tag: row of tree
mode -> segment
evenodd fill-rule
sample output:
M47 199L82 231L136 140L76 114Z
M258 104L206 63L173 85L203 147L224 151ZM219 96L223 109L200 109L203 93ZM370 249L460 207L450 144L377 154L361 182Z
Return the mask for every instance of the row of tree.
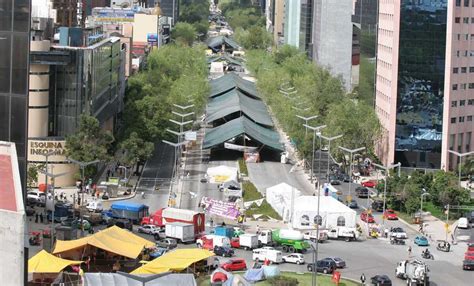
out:
M201 37L201 39L206 35L209 27L208 21L209 13L209 0L181 0L179 10L179 23L175 26L173 30L180 27L178 25L181 23L187 23L193 28L194 32L194 38L197 36Z
M306 55L300 52L296 48L289 46L283 46L270 53L263 50L252 50L247 52L247 67L253 72L257 79L257 86L274 114L299 151L306 157L311 154L312 142L312 130L306 131L303 125L304 121L295 115L306 117L317 115L317 118L308 122L311 126L328 125L322 132L324 136L344 135L337 140L336 144L349 148L366 147L368 151L372 151L375 140L381 135L381 127L373 108L365 103L354 99L346 95L340 78L333 77L327 69L318 66L309 60ZM342 161L345 157L334 147L331 152L339 157Z

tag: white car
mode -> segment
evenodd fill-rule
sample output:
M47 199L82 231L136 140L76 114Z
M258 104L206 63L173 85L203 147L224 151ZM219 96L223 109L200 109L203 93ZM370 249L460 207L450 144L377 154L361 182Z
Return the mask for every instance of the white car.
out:
M303 255L299 253L294 253L282 257L283 261L283 262L294 263L300 265L305 263Z
M31 202L33 202L39 205L44 205L46 201L46 196L45 194L38 191L28 191L27 194L27 200Z
M160 232L160 228L159 228L154 225L143 225L138 227L138 231L139 233L143 233L152 235L159 234Z
M391 229L390 236L392 238L403 239L407 239L408 237L405 231L400 227L396 227Z

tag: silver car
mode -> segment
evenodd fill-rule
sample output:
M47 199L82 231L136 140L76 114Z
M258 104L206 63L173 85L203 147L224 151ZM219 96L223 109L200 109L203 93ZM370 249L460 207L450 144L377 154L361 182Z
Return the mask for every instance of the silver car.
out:
M346 266L346 262L342 259L338 257L330 257L322 259L326 261L331 261L335 263L337 268L345 268Z

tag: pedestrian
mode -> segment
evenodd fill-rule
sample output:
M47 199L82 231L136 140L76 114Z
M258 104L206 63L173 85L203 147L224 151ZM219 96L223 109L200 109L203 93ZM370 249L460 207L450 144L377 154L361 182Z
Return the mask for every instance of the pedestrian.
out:
M260 228L258 224L257 223L256 229L256 233L259 234L260 232Z
M92 257L88 256L85 262L87 269L87 271L90 271L90 266L91 258Z
M212 218L210 220L210 227L212 228L214 224L214 222Z
M385 228L384 231L385 238L388 238L389 231L388 228Z
M38 223L39 216L37 212L35 215L35 223Z
M43 217L43 213L41 212L39 216L41 224L42 222L43 224L44 218Z
M362 273L362 275L360 277L361 285L365 285L366 278L364 273Z
M408 248L408 256L411 257L412 249L410 245Z

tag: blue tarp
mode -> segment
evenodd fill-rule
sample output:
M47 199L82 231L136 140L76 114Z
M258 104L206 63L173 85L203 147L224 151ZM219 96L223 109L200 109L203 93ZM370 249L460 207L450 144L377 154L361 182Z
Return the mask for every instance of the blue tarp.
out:
M111 209L114 210L124 210L137 212L145 208L147 208L149 207L143 204L131 202L123 201L118 201L120 202L115 202L111 205Z
M245 272L244 277L247 281L251 282L255 282L260 281L265 279L264 273L264 269L262 268L258 269L249 269Z
M264 275L266 279L278 276L280 275L280 270L277 266L273 265L268 265L270 266L264 266L262 267L264 274Z

